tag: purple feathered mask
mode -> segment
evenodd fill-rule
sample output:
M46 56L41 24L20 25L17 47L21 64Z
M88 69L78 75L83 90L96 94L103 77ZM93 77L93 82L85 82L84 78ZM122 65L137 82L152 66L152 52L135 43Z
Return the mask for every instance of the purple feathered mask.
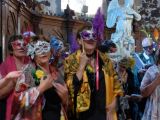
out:
M80 35L83 40L96 40L97 38L96 33L95 33L91 30L85 30L81 32Z
M97 12L94 18L93 17L92 25L92 29L90 30L83 30L80 34L81 38L84 40L94 40L101 41L105 38L103 38L104 30L104 15L102 13L100 7L97 11Z

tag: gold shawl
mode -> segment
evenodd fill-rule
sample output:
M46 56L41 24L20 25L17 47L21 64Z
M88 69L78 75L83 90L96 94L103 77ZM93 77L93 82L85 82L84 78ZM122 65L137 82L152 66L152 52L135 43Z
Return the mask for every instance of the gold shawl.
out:
M112 102L115 98L117 95L121 95L123 94L120 83L119 83L117 75L113 66L112 62L105 53L100 53L102 52L98 51L100 56L104 63L104 64L102 68L104 72L106 88L106 104L107 106L112 103ZM79 65L79 60L81 52L79 49L78 51L72 54L68 57L65 59L64 64L64 69L66 77L65 81L66 81L67 86L69 90L69 94L72 102L73 104L74 96L73 75L77 72ZM80 90L78 91L77 100L77 106L76 111L78 112L82 112L88 110L90 106L90 97L91 93L90 88L88 82L88 78L86 72L87 71L84 71L83 76L83 81ZM114 120L117 120L116 113L116 111L114 111L113 114Z

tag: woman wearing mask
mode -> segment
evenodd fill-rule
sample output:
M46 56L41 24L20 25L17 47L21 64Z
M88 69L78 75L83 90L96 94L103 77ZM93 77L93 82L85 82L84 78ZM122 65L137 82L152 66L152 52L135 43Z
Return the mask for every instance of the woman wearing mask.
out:
M51 58L49 62L50 63L49 65L50 71L53 75L55 73L57 78L55 80L53 84L53 87L48 90L45 92L44 93L44 97L46 102L44 108L42 112L43 114L43 120L65 120L67 119L66 112L68 101L68 91L64 81L64 74L63 67L61 62L59 62L61 57L61 54L64 48L62 41L59 40L55 37L51 37L50 43L51 49Z
M0 109L4 108L2 107L3 105L5 109L1 110L0 116L1 120L10 120L11 111L11 107L13 99L13 90L16 84L16 82L17 78L21 75L21 71L22 67L29 63L29 59L26 55L25 47L25 43L23 37L20 35L15 35L11 36L8 42L8 49L10 54L9 55L6 59L0 66L0 80L1 78L0 85L0 91L1 107ZM6 101L6 105L5 107L5 103ZM6 108L6 113L5 111Z
M17 119L22 120L20 119L36 120L40 120L45 119L43 114L42 116L42 106L44 106L44 108L48 114L46 115L48 120L51 119L60 120L60 111L61 107L62 106L57 103L61 103L61 99L65 92L63 87L57 83L52 82L58 78L58 73L54 71L51 71L51 69L49 64L50 54L51 56L50 48L50 44L42 39L37 38L33 40L35 41L30 42L27 46L27 53L33 60L34 65L28 64L23 70L23 74L19 79L17 82L14 92L13 103L11 111L11 118L9 119ZM49 106L49 108L46 107L50 101L46 98L45 99L45 94L50 91L51 95L50 94L50 99L55 98L53 102L52 106ZM60 110L55 112L51 112L52 114L51 116L50 111L54 111L55 109L54 104L57 105L56 110ZM59 98L58 101L56 98ZM59 96L61 97L56 97Z

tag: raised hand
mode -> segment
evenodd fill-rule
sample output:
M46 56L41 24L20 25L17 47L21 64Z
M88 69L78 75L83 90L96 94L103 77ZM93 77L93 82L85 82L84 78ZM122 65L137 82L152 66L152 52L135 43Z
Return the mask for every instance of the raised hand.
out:
M8 80L6 81L11 80L16 81L18 78L19 77L22 75L22 71L11 71L13 72L9 72L5 77L5 80Z
M67 105L68 97L68 90L66 85L64 83L63 85L59 83L54 82L53 85L56 89L57 94L58 94L62 101L62 104Z
M89 59L87 58L89 57L87 57L85 52L82 52L80 56L80 66L78 67L85 68L86 64L87 64Z
M132 15L134 15L136 13L134 9L130 8L127 10L127 14Z
M76 73L76 75L80 81L82 78L85 67L88 62L89 58L88 60L88 57L87 57L85 52L82 52L80 56L80 63Z
M50 75L48 75L46 76L42 78L41 77L40 84L37 89L39 90L40 94L41 94L45 91L53 86L52 84L53 80L52 76Z
M14 86L15 85L17 80L22 74L22 72L20 71L11 71L13 72L9 72L4 78L1 78L0 83L0 88L2 88L8 85L8 84L12 84Z
M107 106L106 109L107 115L106 113L107 117L106 115L106 120L113 120L113 113L116 109L117 101L116 97L112 102L112 103Z

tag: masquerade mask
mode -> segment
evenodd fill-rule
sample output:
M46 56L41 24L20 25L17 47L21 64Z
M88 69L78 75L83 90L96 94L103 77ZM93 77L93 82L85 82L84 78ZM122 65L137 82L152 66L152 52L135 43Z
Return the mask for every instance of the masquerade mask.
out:
M97 38L96 33L95 33L91 30L85 30L81 32L80 35L82 39L87 40L92 40L96 41Z
M46 53L50 51L50 44L44 41L38 41L35 45L35 53L36 55L40 55L44 53Z
M40 55L44 53L46 53L50 51L50 44L48 42L39 40L39 41L35 43L31 43L27 45L27 55L30 55L32 59L33 59L35 55Z
M52 37L51 40L50 45L51 43L51 48L53 48L56 54L60 49L64 49L64 45L62 41L58 40L56 37Z
M50 62L53 62L55 58L55 55L58 54L59 50L63 50L61 51L63 55L64 46L63 42L59 40L55 37L52 37L50 41L51 48L55 49L54 50L54 52L50 60Z
M19 40L18 38L18 40L11 42L12 47L15 48L19 47L24 48L25 44L24 46L24 42L23 39Z

